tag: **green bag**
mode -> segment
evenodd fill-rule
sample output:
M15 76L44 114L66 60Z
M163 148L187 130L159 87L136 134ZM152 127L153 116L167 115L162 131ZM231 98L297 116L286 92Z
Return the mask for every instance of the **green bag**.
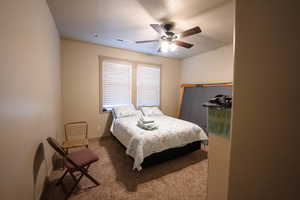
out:
M208 110L208 132L214 134L222 135L226 137L229 137L230 135L231 121L231 108L219 108L209 107Z

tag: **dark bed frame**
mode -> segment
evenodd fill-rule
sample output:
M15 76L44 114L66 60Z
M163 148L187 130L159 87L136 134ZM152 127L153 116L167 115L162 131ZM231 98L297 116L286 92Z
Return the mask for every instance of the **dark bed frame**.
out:
M191 152L201 149L201 141L198 141L191 143L184 146L183 147L171 148L158 153L151 154L150 156L146 157L141 165L143 167L145 167L160 163L166 161L177 158L177 157L182 156Z
M165 150L161 152L152 154L146 157L141 165L143 168L146 167L160 163L166 161L177 158L178 157L197 150L201 149L201 145L202 145L201 141L197 141L188 144L182 147L172 148ZM116 137L111 134L118 142L125 150L126 148Z

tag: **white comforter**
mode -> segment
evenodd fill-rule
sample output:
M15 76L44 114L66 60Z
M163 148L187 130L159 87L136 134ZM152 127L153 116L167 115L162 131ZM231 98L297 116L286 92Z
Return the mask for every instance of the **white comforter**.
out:
M156 130L149 131L139 128L137 125L137 119L135 116L115 119L112 124L111 131L114 136L127 148L126 153L134 158L134 164L133 169L142 170L141 163L143 162L144 158L154 153L163 151L170 148L180 147L193 142L198 141L208 140L208 139L202 128L195 124L190 122L174 118L163 115L164 116L158 116L152 117L160 127Z

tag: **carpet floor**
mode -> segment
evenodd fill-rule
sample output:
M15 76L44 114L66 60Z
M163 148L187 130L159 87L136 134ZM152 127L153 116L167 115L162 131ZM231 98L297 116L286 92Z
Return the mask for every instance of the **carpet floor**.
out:
M84 177L80 183L80 187L72 195L69 200L90 200L94 199L105 200L197 200L205 200L207 195L207 166L208 168L207 152L199 150L182 156L178 158L154 165L145 168L139 172L132 170L133 160L125 154L125 150L115 138L111 137L106 137L105 139L95 140L91 141L89 147L99 155L100 160L89 168L89 173L101 183L98 187L91 187L94 184ZM65 193L74 183L71 177L66 177L64 183L64 187L55 185L57 178L62 174L62 170L55 170L50 178L50 181L42 197L43 200L59 200L65 198Z

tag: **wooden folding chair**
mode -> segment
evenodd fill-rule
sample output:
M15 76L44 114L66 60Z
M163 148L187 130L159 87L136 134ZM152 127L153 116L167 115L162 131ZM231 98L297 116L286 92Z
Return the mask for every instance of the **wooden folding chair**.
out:
M72 194L76 187L79 183L83 176L85 176L89 179L97 186L100 184L97 180L92 177L88 172L88 170L91 164L99 160L98 156L88 148L85 148L79 151L73 152L72 152L68 154L66 152L58 143L54 138L49 137L47 140L51 147L60 155L64 158L64 165L66 169L66 170L56 184L57 185L63 184L63 180L68 173L69 173L75 182L74 186L71 189L66 196L66 200ZM80 173L79 178L78 178L74 175L75 171Z
M65 135L65 140L62 145L63 148L68 152L69 149L73 148L82 147L84 146L88 148L88 123L85 121L80 121L76 122L71 122L67 123L64 125Z

